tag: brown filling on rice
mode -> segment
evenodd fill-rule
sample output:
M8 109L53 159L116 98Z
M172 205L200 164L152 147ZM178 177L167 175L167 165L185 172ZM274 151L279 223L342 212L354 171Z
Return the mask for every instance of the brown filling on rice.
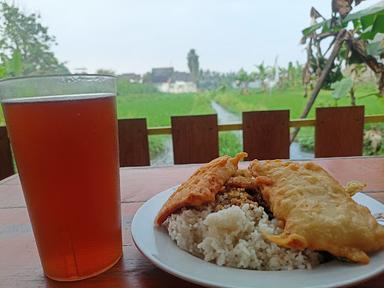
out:
M212 205L213 210L216 212L223 209L227 208L233 205L240 206L241 206L246 203L251 204L258 206L258 204L256 200L254 195L249 194L244 188L225 188L222 192L217 194L215 202Z

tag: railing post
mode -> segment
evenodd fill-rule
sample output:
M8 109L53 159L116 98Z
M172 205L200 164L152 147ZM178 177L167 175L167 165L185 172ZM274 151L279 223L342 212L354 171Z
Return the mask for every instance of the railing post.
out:
M10 176L14 174L15 172L12 158L12 154L9 140L6 127L2 126L1 128L0 126L0 180Z

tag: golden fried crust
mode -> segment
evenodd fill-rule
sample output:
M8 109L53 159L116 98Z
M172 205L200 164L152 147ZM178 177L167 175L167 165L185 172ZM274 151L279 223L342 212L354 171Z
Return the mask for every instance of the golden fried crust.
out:
M233 175L234 175L238 168L237 164L248 155L243 151L232 158L228 156L223 156L215 159L199 168L187 181L180 185L176 191L174 192L163 206L155 219L155 224L160 225L166 220L169 215L182 208L188 206L198 206L215 200L215 195L220 191L227 180Z
M253 177L248 169L240 169L225 183L226 187L240 188L249 189L253 189L251 190L257 189L259 185L256 180L255 177Z
M352 196L363 189L365 186L366 188L366 184L361 183L356 181L349 181L344 187L345 191L351 196Z
M336 256L345 257L352 261L365 264L369 262L369 258L367 254L384 248L384 227L380 226L367 208L356 203L350 196L359 188L363 188L361 184L351 184L344 188L320 166L310 162L306 163L284 162L276 160L263 162L255 160L250 165L249 169L261 187L263 198L269 205L271 210L276 218L285 222L283 234L275 235L264 234L265 238L281 246L298 249L310 248L314 250L327 251Z

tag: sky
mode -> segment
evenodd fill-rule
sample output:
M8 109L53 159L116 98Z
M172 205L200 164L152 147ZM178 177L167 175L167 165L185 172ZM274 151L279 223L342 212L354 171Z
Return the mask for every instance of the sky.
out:
M313 6L327 19L331 14L331 0L160 0L67 0L63 1L41 0L11 0L26 13L40 13L42 24L49 27L49 33L55 36L58 44L52 49L60 61L67 63L67 67L73 72L78 68L86 68L88 73L92 73L101 68L113 70L117 73L145 73L155 67L173 66L178 71L188 71L186 56L190 49L194 48L199 56L200 68L224 72L237 71L242 68L248 71L255 70L255 65L263 62L268 65L273 65L277 57L277 65L286 65L290 61L305 62L304 46L299 44L302 29L310 25L309 10ZM358 6L359 9L375 4L379 0L367 0Z

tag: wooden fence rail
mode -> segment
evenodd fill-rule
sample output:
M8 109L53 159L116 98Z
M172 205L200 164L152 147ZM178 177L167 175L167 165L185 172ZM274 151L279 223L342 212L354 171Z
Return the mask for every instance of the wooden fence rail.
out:
M293 119L289 121L289 127L292 128L301 127L299 128L306 127L314 127L316 123L316 118L310 118L308 119ZM171 126L164 126L162 127L152 127L147 130L148 135L169 135L173 132ZM242 130L242 123L234 123L232 124L218 124L218 132L233 131ZM376 115L368 115L364 117L364 124L379 123L384 122L384 114L378 114Z

